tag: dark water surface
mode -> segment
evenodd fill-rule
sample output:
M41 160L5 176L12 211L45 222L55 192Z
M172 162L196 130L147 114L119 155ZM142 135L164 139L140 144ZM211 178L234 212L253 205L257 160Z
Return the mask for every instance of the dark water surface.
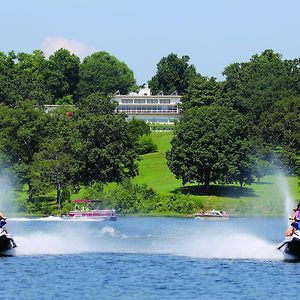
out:
M283 261L282 254L275 249L282 242L286 224L282 218L232 218L226 221L216 221L169 218L121 218L115 222L85 222L63 221L53 218L47 219L9 219L8 230L13 234L18 245L16 257L0 257L0 264L2 272L2 299L159 299L270 299L283 299L296 297L298 293L295 287L300 283L300 264Z

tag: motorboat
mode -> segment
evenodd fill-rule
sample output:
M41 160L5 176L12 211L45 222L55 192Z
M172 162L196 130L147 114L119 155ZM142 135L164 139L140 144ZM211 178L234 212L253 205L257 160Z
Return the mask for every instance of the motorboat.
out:
M101 207L103 204L101 200L87 199L81 200L83 199L72 200L74 201L75 206L74 210L69 211L69 213L61 215L63 219L74 220L87 220L108 221L116 221L117 219L117 215L115 209L102 209Z
M224 220L229 218L225 211L221 210L217 210L213 209L212 210L204 212L201 212L194 214L195 219L220 219Z
M15 249L17 246L12 236L9 234L7 232L4 228L0 228L0 255L14 255L15 253Z

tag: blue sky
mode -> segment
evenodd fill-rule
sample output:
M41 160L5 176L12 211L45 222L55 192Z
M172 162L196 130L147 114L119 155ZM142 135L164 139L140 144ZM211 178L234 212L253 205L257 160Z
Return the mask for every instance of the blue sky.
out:
M1 51L6 53L11 50L18 52L24 51L30 53L36 49L42 49L47 55L61 47L67 48L82 58L96 51L106 51L123 61L133 70L138 84L146 83L156 73L156 66L161 58L173 52L181 56L187 54L190 58L190 63L194 64L198 72L205 76L214 76L222 80L222 73L225 67L234 62L248 61L253 54L261 53L265 49L272 49L282 54L285 59L300 58L300 40L299 36L300 22L300 0L281 1L277 0L188 0L184 1L174 0L154 0L150 1L136 0L51 0L47 1L39 0L16 0L2 2L0 8L0 23Z

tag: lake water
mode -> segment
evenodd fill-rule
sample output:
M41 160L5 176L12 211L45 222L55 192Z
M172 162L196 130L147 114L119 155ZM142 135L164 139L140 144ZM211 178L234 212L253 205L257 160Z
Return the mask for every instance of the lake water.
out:
M13 235L18 245L16 257L0 257L0 264L2 272L2 298L9 299L270 299L284 299L299 296L296 288L300 282L300 264L283 261L282 255L276 248L283 240L286 223L282 218L232 218L226 221L221 221L169 218L130 218L124 217L115 222L86 222L64 221L55 218L37 219L10 219L7 228Z

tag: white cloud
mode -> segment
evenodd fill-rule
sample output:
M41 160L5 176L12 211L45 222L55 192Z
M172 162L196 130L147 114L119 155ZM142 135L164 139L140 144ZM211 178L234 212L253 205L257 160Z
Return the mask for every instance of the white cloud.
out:
M43 40L42 45L42 49L44 53L47 57L52 54L57 50L61 48L67 49L68 50L72 53L78 56L82 59L87 56L97 51L97 50L94 46L82 43L76 40L69 40L63 37L57 36L53 36L51 37L47 37Z

